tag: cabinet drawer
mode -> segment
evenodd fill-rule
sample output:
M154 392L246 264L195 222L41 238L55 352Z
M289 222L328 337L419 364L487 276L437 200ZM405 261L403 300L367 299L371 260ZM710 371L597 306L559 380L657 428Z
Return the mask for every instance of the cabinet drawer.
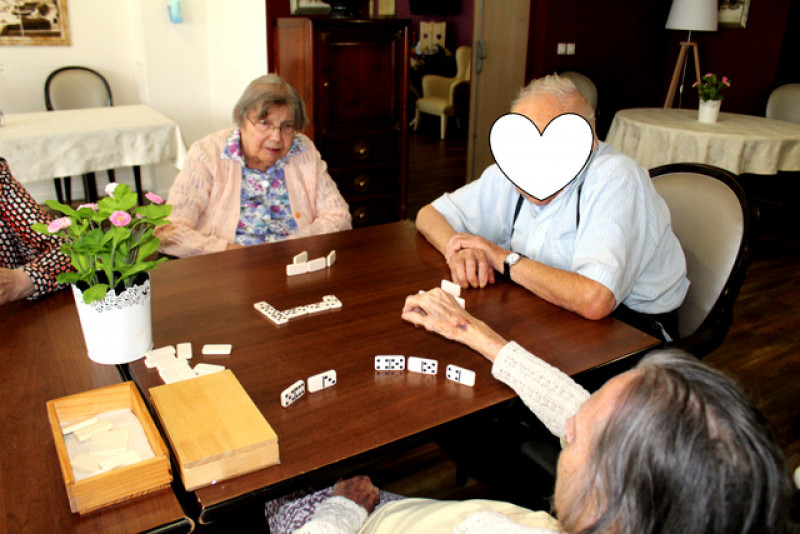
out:
M380 134L338 137L323 136L319 145L321 154L330 167L337 167L376 163L393 163L398 160L399 144L398 132L389 132Z
M398 208L398 199L394 198L361 202L354 202L349 205L352 218L352 223L354 228L377 224L392 222L399 220Z
M342 195L347 198L358 197L368 197L394 195L399 194L398 171L394 166L373 168L375 167L341 170L331 170L330 172Z

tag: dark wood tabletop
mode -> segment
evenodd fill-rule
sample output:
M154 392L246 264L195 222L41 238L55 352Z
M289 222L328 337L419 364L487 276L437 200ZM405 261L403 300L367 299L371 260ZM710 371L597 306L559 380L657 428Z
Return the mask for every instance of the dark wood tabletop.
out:
M450 273L442 257L408 221L165 262L152 273L153 334L155 347L191 341L195 356L191 363L207 362L221 364L231 369L278 435L281 464L196 490L195 495L204 511L270 487L286 489L290 480L434 429L454 420L503 403L515 397L514 391L491 377L489 362L472 350L404 322L400 316L406 296L438 286ZM463 290L467 310L488 323L507 339L512 339L566 372L574 374L641 351L656 344L655 339L611 318L592 322L547 303L511 282L500 281L484 290ZM342 301L343 308L297 318L278 327L253 309L254 302L264 301L281 310L321 301L329 293ZM439 375L433 376L404 372L374 372L374 356L381 354L415 355L439 360ZM332 368L339 374L336 386L305 396L287 408L280 406L279 394L292 383ZM310 259L327 255L333 249L338 257L332 268L287 278L285 267L298 252L307 251ZM143 391L162 384L156 369L147 369L141 360L129 365L129 371ZM444 368L451 363L476 371L475 387L462 386L444 378ZM229 357L205 357L200 354L203 344L231 343L234 349Z
M46 401L122 382L117 367L94 363L88 358L72 293L68 290L63 290L36 301L19 301L0 306L0 389L3 401L0 405L0 426L3 430L3 442L0 448L0 532L16 533L75 532L83 533L190 532L194 525L186 517L173 492L168 489L144 496L85 515L71 513L46 408Z

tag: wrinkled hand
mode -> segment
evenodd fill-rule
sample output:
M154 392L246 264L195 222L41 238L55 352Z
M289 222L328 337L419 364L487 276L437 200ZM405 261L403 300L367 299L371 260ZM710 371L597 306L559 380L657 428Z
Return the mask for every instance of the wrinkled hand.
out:
M334 486L332 495L342 496L353 501L366 509L367 513L372 513L379 500L379 489L373 485L369 477L365 476L356 476L349 479L338 481Z
M507 342L504 338L494 331L485 323L474 317L458 304L454 297L440 288L436 288L428 292L407 297L401 317L417 326L422 326L427 330L441 335L446 338L462 343L479 352L489 360L493 362L498 353Z
M476 319L457 303L454 297L440 288L436 288L427 292L407 297L401 317L405 320L455 341L465 342L468 328L474 325Z
M458 233L451 238L446 247L444 256L451 270L451 279L462 287L484 288L489 283L494 283L495 256L502 255L502 249L490 241L480 236L462 233Z
M33 282L24 271L17 269L0 268L0 305L29 296L34 293L34 289Z

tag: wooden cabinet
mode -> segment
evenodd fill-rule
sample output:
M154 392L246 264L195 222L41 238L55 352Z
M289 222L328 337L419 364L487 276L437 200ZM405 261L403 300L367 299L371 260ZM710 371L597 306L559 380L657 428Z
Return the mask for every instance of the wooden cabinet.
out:
M401 19L346 19L287 17L278 19L276 41L276 71L296 89L306 104L310 122L305 132L313 139L329 167L329 171L350 206L354 226L363 226L405 219L406 201L409 39L409 22Z

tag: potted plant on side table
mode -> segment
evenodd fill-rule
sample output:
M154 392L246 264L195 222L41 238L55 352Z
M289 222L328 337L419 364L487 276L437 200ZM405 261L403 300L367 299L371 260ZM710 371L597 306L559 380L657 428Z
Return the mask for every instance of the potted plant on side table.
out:
M726 76L718 77L716 74L708 73L701 78L700 82L694 82L693 87L697 88L700 100L698 111L698 121L704 123L713 123L717 122L723 97L722 93L726 88L730 87L730 81Z
M120 364L136 360L152 347L152 332L149 271L168 258L152 258L161 242L153 235L155 227L169 222L166 218L173 210L157 195L149 192L144 196L152 203L141 206L137 206L137 195L125 184L110 183L105 190L108 196L95 203L83 204L76 209L52 200L45 201L50 208L65 215L47 224L39 223L32 225L33 230L50 235L58 235L63 241L62 250L70 259L75 271L58 274L58 282L71 284L89 356L95 362L105 364Z

